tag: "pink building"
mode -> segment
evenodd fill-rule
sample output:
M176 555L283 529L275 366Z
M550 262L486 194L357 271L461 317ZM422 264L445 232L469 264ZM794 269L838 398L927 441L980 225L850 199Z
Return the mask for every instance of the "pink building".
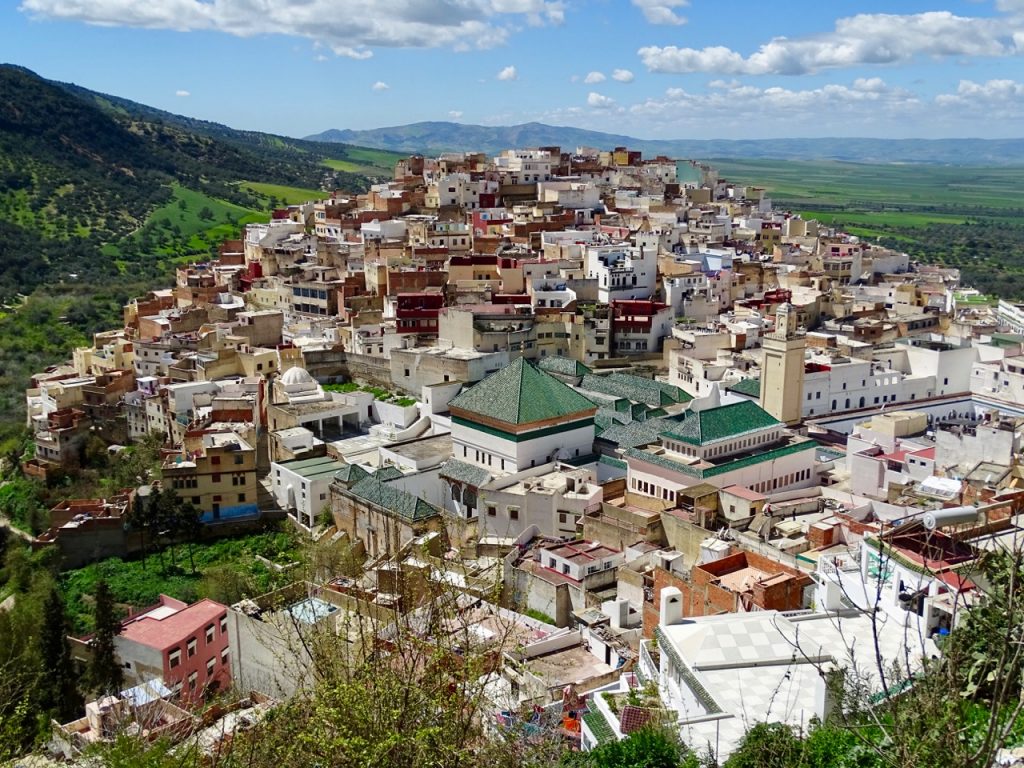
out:
M126 680L139 683L154 679L161 679L167 687L179 693L184 703L198 702L205 693L226 689L231 683L227 627L227 610L225 606L209 599L204 599L190 605L162 594L158 603L131 615L123 621L121 631L115 642L118 657L124 666Z

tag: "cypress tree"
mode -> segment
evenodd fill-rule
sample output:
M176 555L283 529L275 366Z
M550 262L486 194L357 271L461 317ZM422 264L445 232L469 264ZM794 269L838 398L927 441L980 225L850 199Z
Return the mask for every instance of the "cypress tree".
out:
M113 598L108 584L105 580L100 580L96 585L94 609L94 618L95 632L91 642L92 656L88 672L89 687L101 695L119 692L123 686L123 671L116 657L114 641L121 627L115 616Z
M44 610L40 635L40 645L44 674L40 681L39 696L42 709L51 713L64 723L78 715L82 703L77 688L76 673L72 659L68 639L69 627L64 604L56 585L50 587L44 603Z

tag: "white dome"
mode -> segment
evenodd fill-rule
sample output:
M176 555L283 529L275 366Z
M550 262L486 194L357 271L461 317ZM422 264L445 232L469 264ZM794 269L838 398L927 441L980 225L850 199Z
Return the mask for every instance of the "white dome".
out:
M315 384L313 377L305 369L298 367L292 367L285 372L281 378L281 382L284 386L307 384Z

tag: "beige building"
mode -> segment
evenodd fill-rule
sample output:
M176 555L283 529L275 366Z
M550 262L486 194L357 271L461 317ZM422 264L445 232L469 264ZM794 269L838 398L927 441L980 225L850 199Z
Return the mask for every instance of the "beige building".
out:
M788 304L783 304L777 309L775 330L763 337L763 359L761 377L760 403L762 408L775 418L788 425L793 425L801 421L805 366L804 362L806 342L805 335L797 333L795 308Z
M256 469L257 457L255 448L236 432L225 430L210 431L204 430L186 434L182 451L165 459L161 472L164 485L174 490L177 495L192 502L203 514L203 522L215 522L255 516L258 514Z

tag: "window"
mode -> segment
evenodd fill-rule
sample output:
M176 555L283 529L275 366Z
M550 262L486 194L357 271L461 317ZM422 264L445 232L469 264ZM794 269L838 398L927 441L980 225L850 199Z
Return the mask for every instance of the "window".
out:
M227 619L226 615L220 618L220 626L221 634L224 635L227 633L228 625Z
M562 567L562 573L566 575L568 575L570 571L569 565L567 564L563 564Z
M508 513L511 520L518 520L519 516L519 509L516 507L508 507Z
M168 653L168 662L169 668L174 669L180 665L180 661L181 653L180 649L176 649Z
M206 627L206 643L209 644L213 642L215 634L215 624L211 624Z
M221 482L221 477L220 473L214 473L212 476L212 482L217 483Z
M489 503L486 507L486 511L487 515L492 517L496 516L496 506Z
M197 638L190 638L187 642L187 656L190 658L194 656L196 651L197 643Z
M219 455L215 455L211 457L211 464L215 465L219 465L221 463L220 461L221 457Z
M244 463L244 457L241 455L238 455L234 456L234 464L236 465L240 465Z
M245 503L246 501L246 495L245 493L241 493L239 494L238 495L238 499L237 499L239 503Z
M226 648L221 651L220 657L222 665L227 665L229 658L229 649Z
M216 663L216 659L212 658L208 660L206 667L207 677L211 677L213 675Z
M188 677L188 683L190 691L195 691L197 684L197 672L192 672Z

